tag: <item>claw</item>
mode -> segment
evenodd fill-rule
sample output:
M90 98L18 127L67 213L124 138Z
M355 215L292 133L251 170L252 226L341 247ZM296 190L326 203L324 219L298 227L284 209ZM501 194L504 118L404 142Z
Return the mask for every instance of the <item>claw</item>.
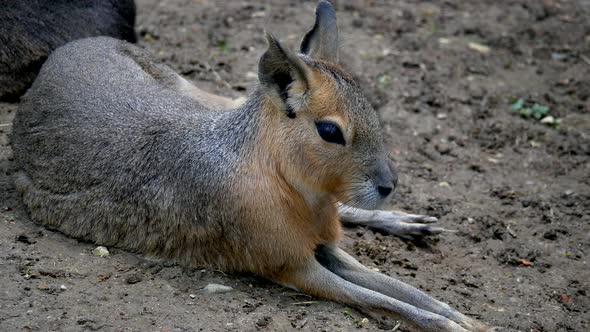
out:
M428 224L416 223L411 223L396 221L382 221L377 223L371 224L369 226L370 228L387 234L396 235L402 237L416 237L416 238L428 236L442 234L440 233L457 232L440 227L432 226Z
M424 223L434 223L438 221L438 218L430 216L418 216L421 218L418 220Z
M347 224L366 226L374 230L387 234L394 235L406 238L419 238L431 235L436 235L445 232L455 232L439 227L429 225L438 221L436 217L421 215L411 214L399 211L387 211L379 210L369 211L346 206L342 203L338 207L341 220Z
M441 227L429 227L424 229L424 233L427 235L436 235L445 232L447 232L447 230Z
M438 218L431 216L420 215L410 214L404 212L398 211L389 211L393 220L397 220L410 223L434 223L438 221Z

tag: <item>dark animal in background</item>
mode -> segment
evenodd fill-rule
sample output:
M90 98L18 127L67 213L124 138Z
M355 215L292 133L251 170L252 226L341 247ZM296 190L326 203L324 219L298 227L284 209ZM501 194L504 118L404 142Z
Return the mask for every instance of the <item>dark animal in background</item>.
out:
M42 65L52 51L68 42L78 39L94 36L109 36L131 42L136 42L134 30L135 18L135 5L133 0L3 0L0 4L0 101L16 101L26 90L31 85Z

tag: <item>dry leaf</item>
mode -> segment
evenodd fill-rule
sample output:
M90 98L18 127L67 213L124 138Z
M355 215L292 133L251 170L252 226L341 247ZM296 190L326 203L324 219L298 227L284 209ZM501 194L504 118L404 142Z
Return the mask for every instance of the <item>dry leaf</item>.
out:
M561 299L563 303L563 304L567 304L570 300L570 297L566 294L560 294Z
M526 259L520 259L519 261L521 265L529 267L527 266L533 266L534 264L530 261Z

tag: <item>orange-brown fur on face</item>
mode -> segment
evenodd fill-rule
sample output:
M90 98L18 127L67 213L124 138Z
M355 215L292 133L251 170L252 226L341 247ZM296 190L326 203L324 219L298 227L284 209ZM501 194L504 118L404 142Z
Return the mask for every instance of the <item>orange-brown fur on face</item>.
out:
M247 241L250 247L240 249L254 253L248 257L252 259L254 271L271 277L275 274L302 264L312 257L317 246L324 243L333 243L339 240L341 233L341 227L335 206L335 199L328 189L307 184L314 182L305 180L301 175L301 161L291 160L292 155L286 152L300 143L289 136L298 128L293 128L284 114L280 112L271 100L265 100L261 110L261 122L265 124L257 134L255 148L252 154L240 169L241 181L238 186L239 204L243 204L244 214L240 221L251 238ZM317 167L312 162L304 168L312 169Z
M333 195L339 191L344 182L345 174L334 166L346 164L347 160L342 147L323 141L318 135L315 126L315 121L327 119L338 124L349 142L353 134L353 126L349 124L350 120L345 111L347 106L342 102L334 80L318 70L311 68L305 92L301 84L295 83L290 90L290 101L294 99L298 101L291 103L301 107L297 110L297 119L290 119L286 117L279 111L272 109L272 103L265 104L265 112L277 117L276 126L271 129L277 136L270 146L279 148L275 153L280 157L280 164L285 175L296 187L320 194L329 194ZM332 153L332 158L325 153Z
M347 197L350 173L362 172L346 147L325 142L319 137L315 127L315 121L327 119L338 124L342 130L348 144L353 144L355 131L347 111L350 106L343 101L334 78L317 69L311 69L306 86L295 82L290 88L290 98L302 98L302 106L297 111L296 119L287 118L272 96L265 96L261 106L260 122L265 124L259 128L253 152L240 168L240 183L235 186L238 191L236 200L243 212L239 221L248 235L247 246L239 249L243 262L252 265L245 268L268 276L303 264L312 256L318 245L337 242L342 234L335 206L336 201Z
M376 122L367 121L373 111L360 94L349 75L338 66L319 61L315 62L309 61L308 67L307 85L295 83L289 90L289 101L293 107L300 105L295 120L283 116L274 129L284 134L273 143L283 142L281 156L287 178L299 186L318 193L329 193L336 199L343 201L353 201L353 193L361 186L358 179L363 179L368 171L362 168L373 163L365 160L369 158L385 158L379 135L379 128ZM344 147L320 139L314 123L321 120L335 123L340 127L346 142ZM352 99L342 88L343 86L351 90ZM268 102L269 107L275 103Z

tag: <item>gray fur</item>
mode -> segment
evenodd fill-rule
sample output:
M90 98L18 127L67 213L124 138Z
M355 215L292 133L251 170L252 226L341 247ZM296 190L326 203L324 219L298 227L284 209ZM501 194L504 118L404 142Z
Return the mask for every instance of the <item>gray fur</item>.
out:
M135 19L135 6L132 0L3 0L0 7L0 100L16 100L32 83L43 63L51 52L58 47L77 39L94 36L109 36L133 42L135 41L134 25Z
M233 182L238 161L246 159L252 134L258 125L256 114L256 99L252 99L238 111L216 112L208 110L193 100L179 93L165 81L175 74L165 66L139 66L151 62L143 51L132 45L109 38L101 37L75 41L55 51L43 67L36 82L24 98L14 122L13 146L21 172L16 180L33 219L76 238L179 261L188 264L217 264L216 259L224 250L217 245L222 237L231 242L233 231L226 227L238 213L226 202L232 200L232 193L227 186Z

